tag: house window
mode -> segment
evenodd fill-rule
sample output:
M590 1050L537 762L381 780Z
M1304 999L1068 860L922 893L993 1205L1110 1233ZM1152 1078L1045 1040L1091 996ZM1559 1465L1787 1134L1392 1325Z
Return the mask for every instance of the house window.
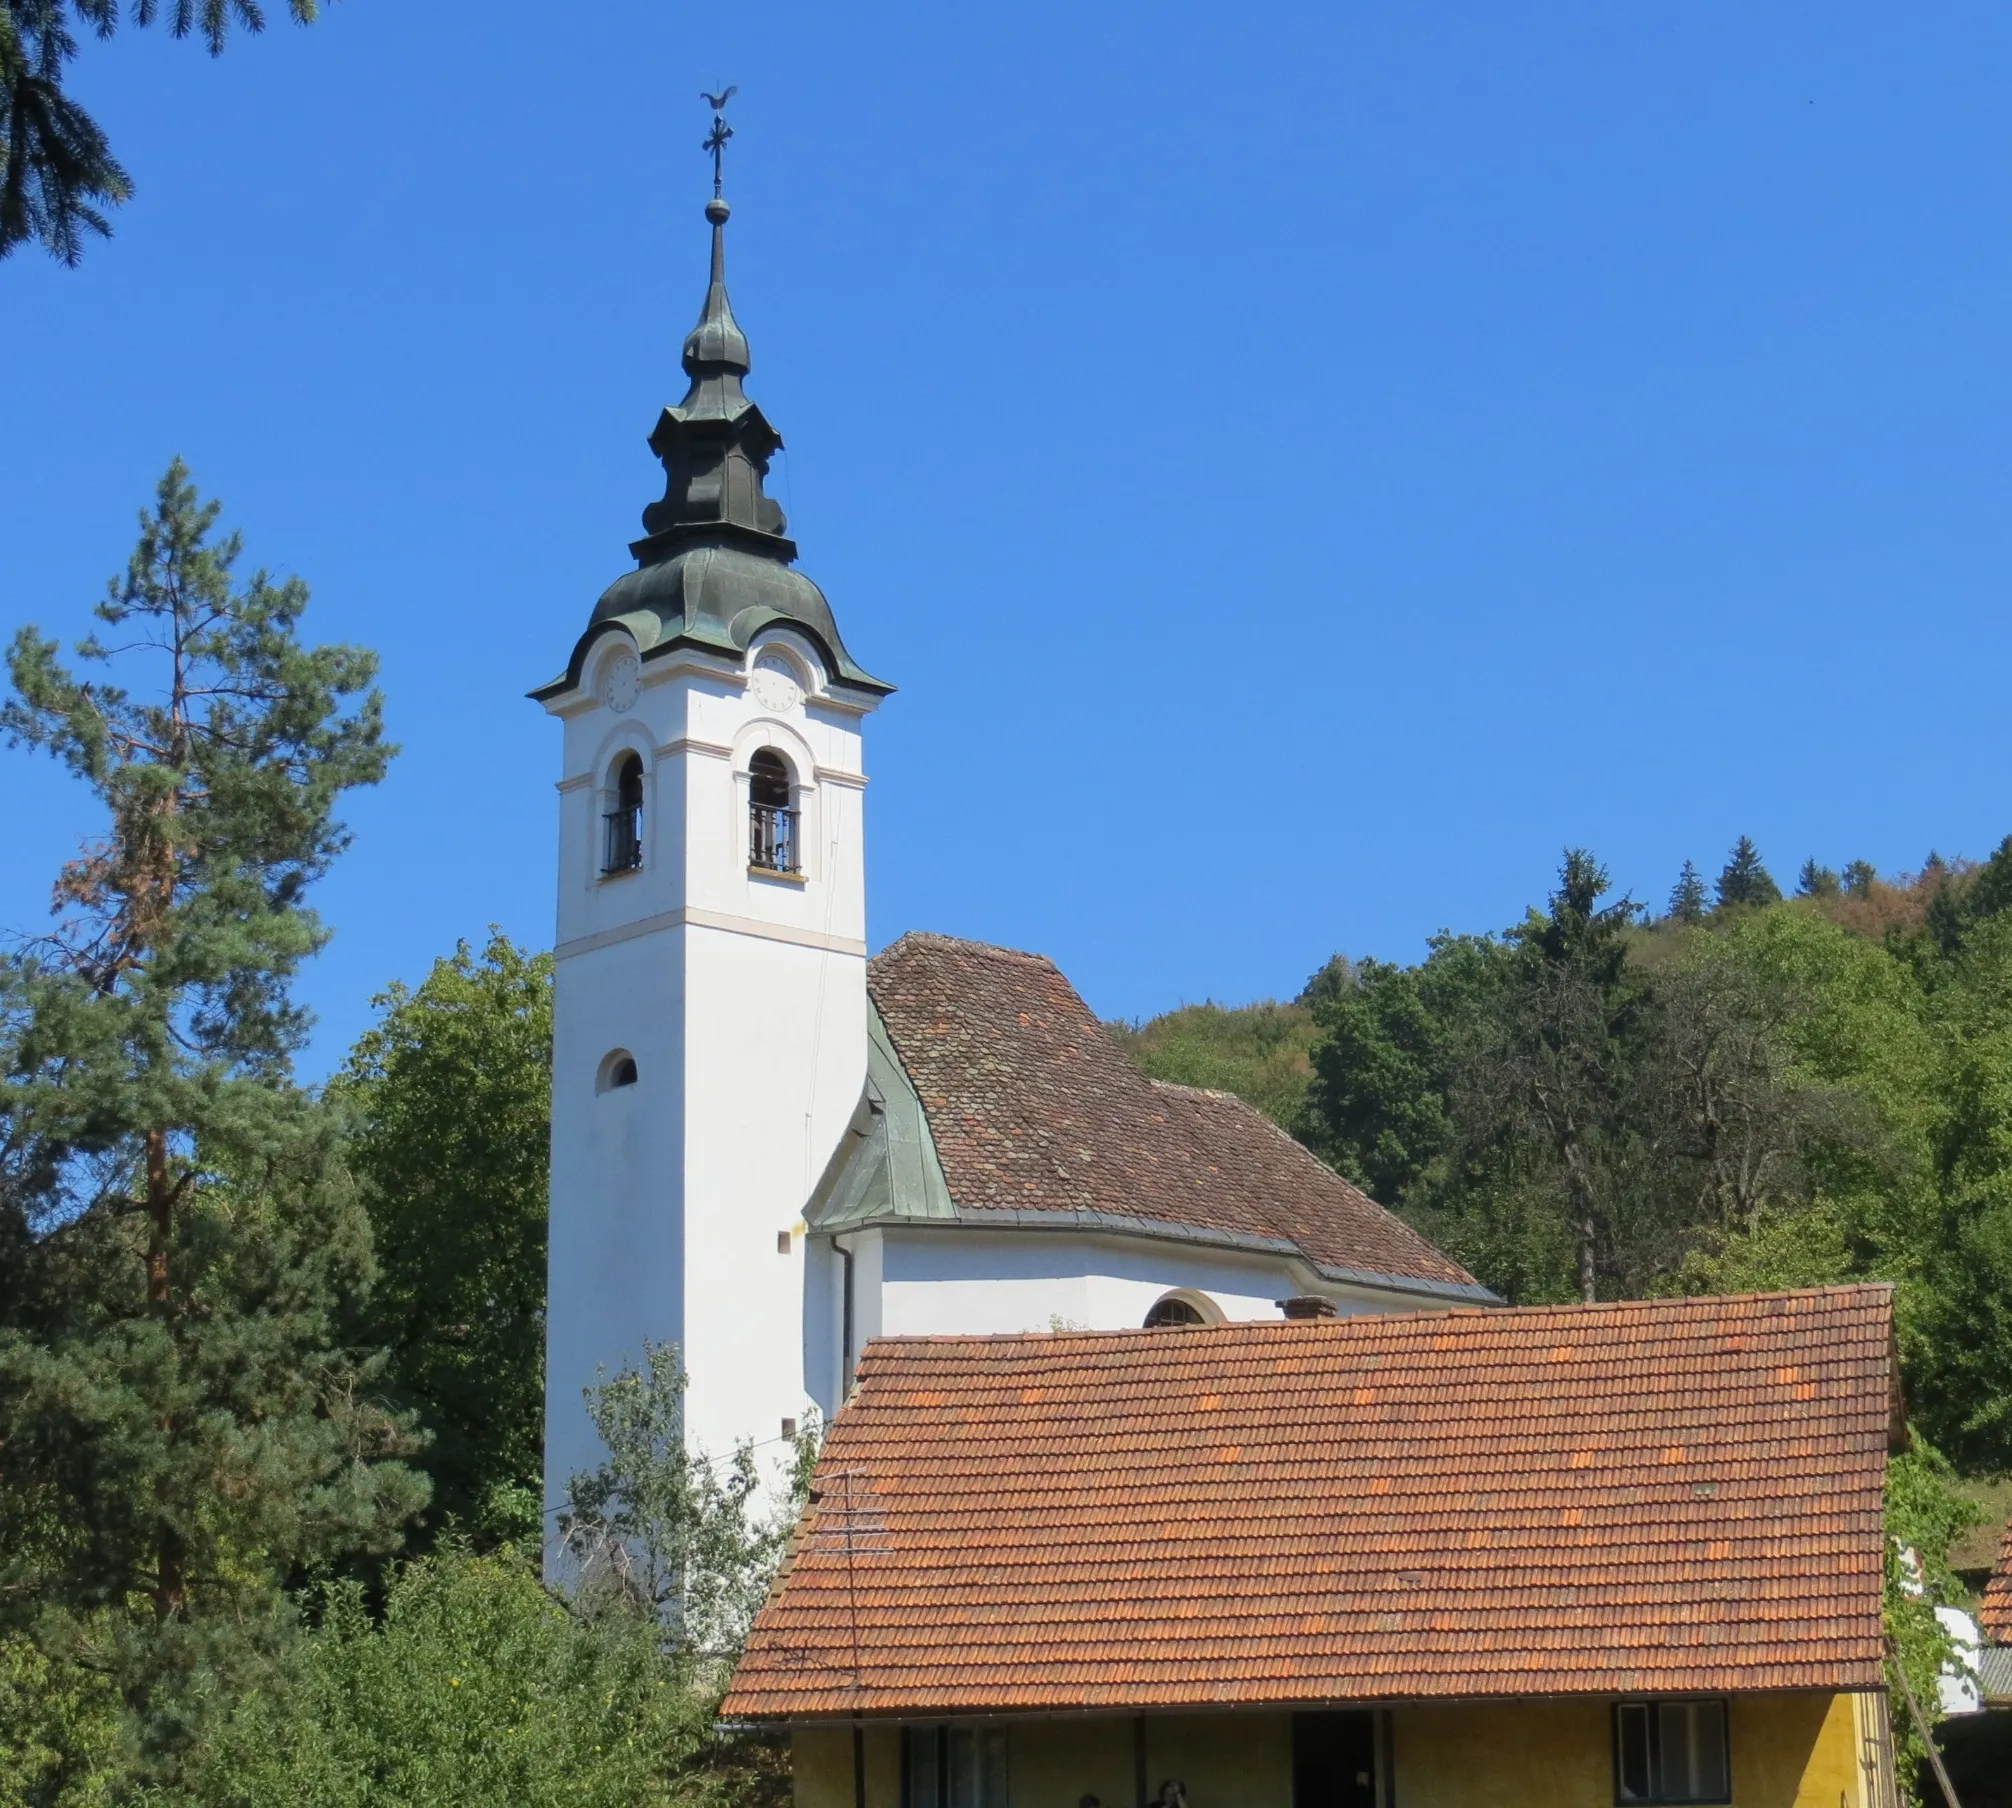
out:
M1723 1803L1731 1801L1727 1706L1720 1699L1617 1703L1614 1711L1615 1797L1620 1804Z
M794 875L800 871L797 811L792 806L790 768L780 755L767 748L755 753L750 763L750 866L755 870Z
M615 764L610 791L610 807L604 814L604 847L603 872L609 874L631 871L643 865L643 768L640 756L628 752Z
M1006 1726L947 1726L903 1728L902 1808L1009 1808L1009 1735Z
M1145 1328L1199 1325L1207 1324L1210 1320L1197 1304L1179 1294L1170 1294L1155 1302L1143 1320Z

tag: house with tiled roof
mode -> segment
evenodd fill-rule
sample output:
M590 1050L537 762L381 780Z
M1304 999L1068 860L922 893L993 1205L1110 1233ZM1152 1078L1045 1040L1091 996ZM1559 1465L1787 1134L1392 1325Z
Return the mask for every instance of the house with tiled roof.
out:
M722 1710L731 1720L788 1729L797 1808L1383 1808L1573 1808L1610 1803L1733 1802L1741 1808L1891 1808L1894 1778L1882 1672L1883 1480L1900 1427L1889 1289L1865 1285L1756 1296L1171 1327L1118 1332L886 1338L867 1347L855 1393L831 1427L785 1573L758 1619Z
M906 935L868 962L865 817L867 724L892 687L855 659L764 485L780 436L745 390L751 349L726 294L726 200L707 205L712 262L700 318L682 345L687 389L649 434L664 486L557 674L531 694L561 723L545 1432L548 1505L601 1456L582 1391L658 1344L677 1345L688 1378L684 1421L694 1441L718 1453L748 1441L775 1455L812 1412L838 1409L867 1340L883 1334L1100 1328L1453 1308L1491 1299L1469 1274L1235 1098L1149 1082L1130 1065L1062 974L1046 958L937 936Z

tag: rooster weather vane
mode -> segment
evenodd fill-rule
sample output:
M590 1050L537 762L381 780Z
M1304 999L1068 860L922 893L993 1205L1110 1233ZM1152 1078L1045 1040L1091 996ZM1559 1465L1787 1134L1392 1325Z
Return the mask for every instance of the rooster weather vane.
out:
M714 117L711 129L701 148L712 156L714 173L714 196L717 200L722 194L722 172L723 154L727 141L734 135L732 127L726 124L723 115L724 107L738 91L737 84L725 86L718 94L701 91L700 97L712 108Z

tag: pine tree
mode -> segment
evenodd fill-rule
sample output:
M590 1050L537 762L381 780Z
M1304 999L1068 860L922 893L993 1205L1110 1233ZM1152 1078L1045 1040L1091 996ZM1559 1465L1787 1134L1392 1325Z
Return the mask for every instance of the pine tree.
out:
M1841 888L1849 896L1862 896L1868 894L1877 880L1877 871L1870 863L1863 860L1854 860L1845 867L1841 876Z
M1739 839L1717 881L1717 901L1720 908L1770 904L1781 901L1780 889L1764 866L1757 848L1751 838L1743 835Z
M1672 920L1685 925L1695 925L1703 921L1707 907L1707 896L1703 880L1693 861L1686 859L1670 898L1669 915Z
M343 791L378 779L388 758L369 654L299 642L305 585L233 578L239 539L211 540L218 505L202 503L178 460L163 479L127 572L97 609L103 632L76 651L108 674L81 680L33 628L18 634L8 656L16 695L0 713L9 740L53 754L95 795L110 821L56 880L57 929L0 966L0 1466L0 1614L30 1625L42 1651L114 1678L143 1772L168 1777L210 1703L244 1680L287 1632L283 1580L352 1551L390 1548L425 1484L397 1458L410 1442L401 1423L371 1404L372 1371L341 1348L338 1325L368 1286L369 1227L344 1170L332 1114L291 1082L290 1060L308 1020L288 994L292 974L325 938L303 897L347 840L331 812Z
M1838 872L1821 865L1813 856L1805 860L1799 874L1796 895L1807 897L1830 897L1840 894L1841 886Z
M1633 1187L1634 1134L1630 1119L1630 1074L1644 990L1630 969L1628 932L1639 911L1630 897L1601 906L1610 886L1608 874L1586 849L1568 849L1546 912L1532 911L1510 937L1515 950L1497 1018L1468 1057L1455 1088L1465 1161L1505 1161L1521 1176L1523 1195L1570 1247L1575 1289L1585 1302L1597 1299L1602 1272L1612 1273L1616 1241Z

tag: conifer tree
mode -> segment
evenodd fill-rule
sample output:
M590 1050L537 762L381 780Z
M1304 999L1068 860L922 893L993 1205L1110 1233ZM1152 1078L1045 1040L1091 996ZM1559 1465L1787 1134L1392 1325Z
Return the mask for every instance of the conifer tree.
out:
M77 53L79 25L102 40L114 36L120 21L120 0L0 0L0 259L24 242L38 240L66 265L79 263L86 236L109 237L110 227L103 209L130 199L133 187L100 126L64 88L68 65ZM256 0L177 0L167 10L167 29L175 38L200 35L213 57L222 53L233 20L246 32L262 31L266 15ZM134 0L130 16L137 27L153 25L164 11L158 0ZM318 16L319 0L286 0L294 21L308 25Z
M1587 850L1569 849L1546 913L1532 912L1512 936L1514 959L1497 1021L1456 1085L1456 1110L1463 1118L1466 1157L1506 1165L1526 1176L1530 1196L1540 1212L1558 1219L1572 1247L1575 1286L1582 1301L1596 1300L1604 1265L1610 1267L1637 1182L1637 1139L1631 1117L1634 1049L1645 999L1641 985L1629 969L1628 930L1639 910L1630 897L1602 906L1611 884L1607 873Z
M1805 860L1799 874L1796 895L1807 897L1826 897L1838 895L1841 889L1840 879L1836 871L1821 865L1813 856Z
M0 1609L59 1661L112 1677L144 1775L169 1776L203 1716L286 1632L282 1581L350 1551L390 1548L425 1485L402 1461L405 1427L371 1403L372 1371L339 1347L338 1324L369 1283L369 1229L344 1171L331 1114L291 1082L289 1064L307 1020L288 992L294 971L326 938L304 895L348 839L332 812L344 790L377 781L388 760L370 654L299 641L304 584L232 577L240 541L211 538L216 518L177 460L162 481L126 574L96 611L103 627L75 651L103 674L79 678L36 630L23 629L8 653L15 695L0 714L11 742L51 753L95 795L109 820L55 883L56 930L0 966L0 1523Z
M1750 837L1742 835L1735 845L1717 882L1717 902L1721 908L1775 903L1781 900L1781 891L1763 864L1758 849Z
M1704 883L1693 862L1687 857L1670 898L1669 917L1680 924L1695 925L1701 922L1706 914L1707 898Z

